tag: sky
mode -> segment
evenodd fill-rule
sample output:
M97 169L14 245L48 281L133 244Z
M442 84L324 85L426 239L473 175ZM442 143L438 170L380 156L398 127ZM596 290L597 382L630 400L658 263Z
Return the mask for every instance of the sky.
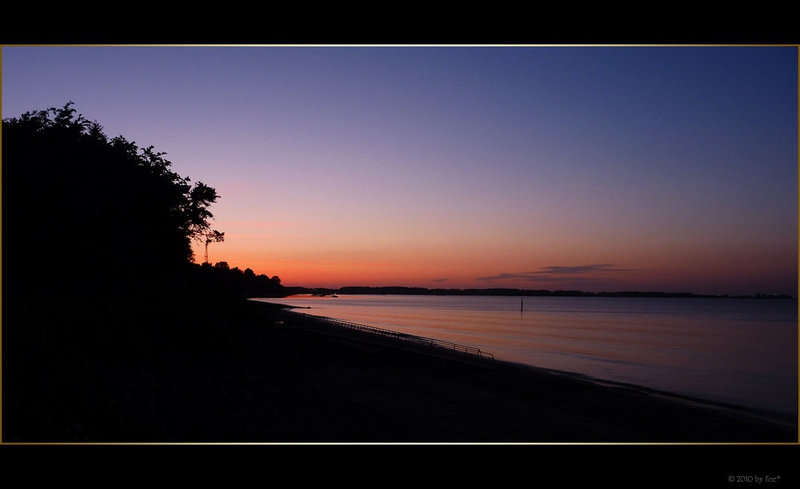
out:
M102 125L108 137L120 136L165 153L177 174L213 186L221 196L213 207L213 228L225 232L225 241L209 245L209 260L281 278L283 285L322 287L402 285L435 288L510 288L603 291L656 291L725 294L781 293L797 296L798 242L798 51L796 47L537 46L3 46L2 51L2 118L73 102L77 113ZM203 246L195 246L196 261L204 260Z

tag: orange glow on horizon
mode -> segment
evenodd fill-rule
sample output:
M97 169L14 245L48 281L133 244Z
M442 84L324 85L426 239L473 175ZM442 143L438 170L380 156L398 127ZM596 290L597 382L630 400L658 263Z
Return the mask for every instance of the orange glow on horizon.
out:
M400 286L434 288L496 288L603 291L652 291L724 294L769 293L786 290L786 284L794 284L793 269L786 272L785 263L796 259L796 249L753 239L745 243L728 240L723 247L714 241L686 241L677 236L640 232L619 228L596 228L556 221L529 222L514 227L502 220L488 223L481 219L471 229L462 222L456 230L443 220L438 228L419 216L419 228L415 230L413 216L406 216L400 223L368 220L363 216L346 217L337 215L336 223L315 211L299 210L294 214L270 221L221 219L213 227L225 233L225 241L208 245L209 260L212 264L223 261L242 270L250 268L257 274L279 277L284 285L293 286L337 288L347 286ZM204 245L195 243L195 262L202 263L205 253Z
M709 259L706 253L688 257L679 250L661 255L644 253L618 256L606 261L613 266L572 273L547 273L552 264L582 265L600 262L596 255L550 254L537 261L529 256L497 253L484 254L479 246L477 251L467 248L448 250L435 248L400 251L396 250L372 251L365 253L331 250L322 245L316 253L310 249L294 253L281 249L255 251L228 241L209 245L209 256L211 264L226 260L231 268L251 269L257 274L280 277L282 284L289 286L336 288L347 286L395 286L466 289L506 288L558 290L615 291L653 291L725 294L773 292L777 284L793 280L793 270L786 271L766 259L729 252L717 254L715 259ZM727 290L731 283L751 284L752 290ZM201 264L204 251L202 246L195 248L195 261Z

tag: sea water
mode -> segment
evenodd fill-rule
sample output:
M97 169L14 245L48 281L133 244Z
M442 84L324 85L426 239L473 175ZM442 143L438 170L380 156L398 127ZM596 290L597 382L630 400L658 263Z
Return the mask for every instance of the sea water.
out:
M384 295L342 295L337 297L301 295L278 299L258 299L307 309L299 311L476 347L493 354L496 359L589 376L596 379L635 385L709 401L773 412L796 420L798 392L798 302L790 299L577 297L552 297Z

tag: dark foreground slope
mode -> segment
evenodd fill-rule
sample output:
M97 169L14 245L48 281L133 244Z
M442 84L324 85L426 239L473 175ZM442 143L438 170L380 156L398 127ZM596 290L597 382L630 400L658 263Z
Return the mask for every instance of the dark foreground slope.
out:
M13 308L13 327L4 325L3 436L4 442L188 442L797 442L796 429L653 397L629 389L613 388L501 362L466 362L374 343L368 335L333 336L312 331L308 319L276 306L215 297L191 290L183 297L161 294L96 302L96 296L90 304L57 303L57 298L47 298L47 308ZM53 311L60 311L61 324L55 324Z

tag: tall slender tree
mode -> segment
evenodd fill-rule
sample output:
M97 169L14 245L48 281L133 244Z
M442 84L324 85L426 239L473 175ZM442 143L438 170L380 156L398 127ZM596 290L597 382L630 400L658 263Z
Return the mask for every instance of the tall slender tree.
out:
M213 242L224 242L224 232L220 232L216 230L211 230L205 234L205 256L204 263L209 263L208 254L208 245Z

